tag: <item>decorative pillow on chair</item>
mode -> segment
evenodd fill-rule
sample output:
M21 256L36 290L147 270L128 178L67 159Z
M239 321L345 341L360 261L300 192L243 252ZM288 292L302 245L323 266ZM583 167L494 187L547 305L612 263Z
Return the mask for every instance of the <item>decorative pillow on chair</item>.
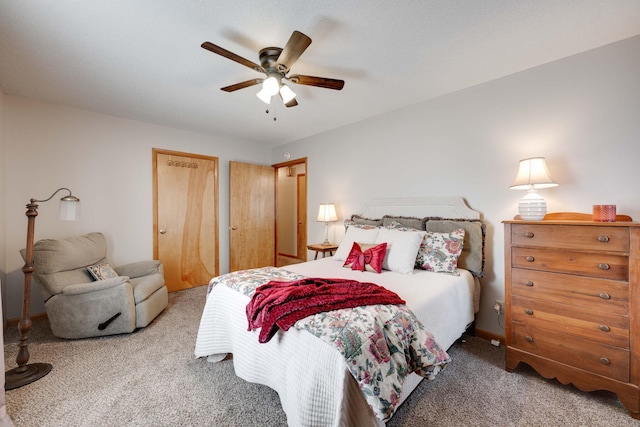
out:
M376 245L370 244L360 244L354 242L351 250L343 266L355 270L363 271L367 270L372 272L381 273L382 269L382 265L386 251L387 244L384 243Z
M118 277L117 272L105 261L86 267L90 274L97 280L103 280L111 278Z
M416 263L416 267L435 272L441 272L457 274L457 263L463 248L465 230L461 228L448 233L432 232L428 232L424 238L417 256Z

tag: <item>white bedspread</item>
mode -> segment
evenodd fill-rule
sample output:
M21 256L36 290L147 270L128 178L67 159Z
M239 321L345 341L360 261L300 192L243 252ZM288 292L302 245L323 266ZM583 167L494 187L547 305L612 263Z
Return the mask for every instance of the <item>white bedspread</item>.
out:
M248 297L225 286L215 286L208 297L202 316L195 348L195 357L206 357L213 362L222 360L228 353L233 353L235 374L247 381L264 384L277 391L290 426L303 426L376 425L377 421L373 415L339 352L307 332L292 328L285 333L280 332L266 344L258 344L258 331L248 332L245 308L249 301ZM310 277L346 278L377 283L397 293L407 304L444 349L450 347L473 320L474 306L473 302L474 284L472 276L466 270L460 270L460 276L455 276L416 270L413 275L404 275L387 271L380 274L354 271L342 267L342 262L327 258L283 268ZM413 374L407 380L403 389L403 401L422 378ZM446 369L440 375L446 375Z

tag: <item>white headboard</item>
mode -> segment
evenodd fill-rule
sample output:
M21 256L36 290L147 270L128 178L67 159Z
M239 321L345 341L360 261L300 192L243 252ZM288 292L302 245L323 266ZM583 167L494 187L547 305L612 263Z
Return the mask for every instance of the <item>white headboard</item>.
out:
M480 213L470 208L462 197L426 197L422 198L398 198L376 199L367 201L359 214L367 218L380 218L384 215L411 216L422 218L427 216L434 217L466 219L480 219Z

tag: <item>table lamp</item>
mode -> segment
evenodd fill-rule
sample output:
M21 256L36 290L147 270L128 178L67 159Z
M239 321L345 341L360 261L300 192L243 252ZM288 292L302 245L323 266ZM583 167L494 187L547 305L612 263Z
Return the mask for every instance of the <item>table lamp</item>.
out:
M559 185L551 179L545 163L545 158L541 157L534 157L520 160L518 172L514 182L509 188L519 190L528 190L527 194L519 201L518 208L521 219L525 220L536 221L542 220L547 212L547 207L545 199L537 193L537 189L554 187Z
M319 212L317 217L317 221L321 222L325 222L325 241L321 244L327 246L331 244L328 239L328 223L331 222L337 221L337 216L335 207L335 203L327 203L325 204L320 204Z

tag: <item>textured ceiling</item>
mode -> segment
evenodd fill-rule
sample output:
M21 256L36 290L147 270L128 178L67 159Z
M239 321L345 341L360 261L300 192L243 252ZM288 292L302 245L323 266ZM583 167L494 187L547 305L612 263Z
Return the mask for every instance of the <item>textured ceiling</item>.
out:
M56 1L0 0L0 83L5 93L173 127L278 145L338 127L640 34L640 0L409 0L405 1L359 0L303 1L299 0L173 1L166 0ZM257 72L200 48L202 42L209 41L259 64L258 51L267 46L283 47L294 29L311 36L312 44L292 68L292 73L346 80L342 92L292 84L300 106L286 109L279 100L270 106L270 114L265 114L266 106L256 96L258 85L227 94L219 88L261 76Z

